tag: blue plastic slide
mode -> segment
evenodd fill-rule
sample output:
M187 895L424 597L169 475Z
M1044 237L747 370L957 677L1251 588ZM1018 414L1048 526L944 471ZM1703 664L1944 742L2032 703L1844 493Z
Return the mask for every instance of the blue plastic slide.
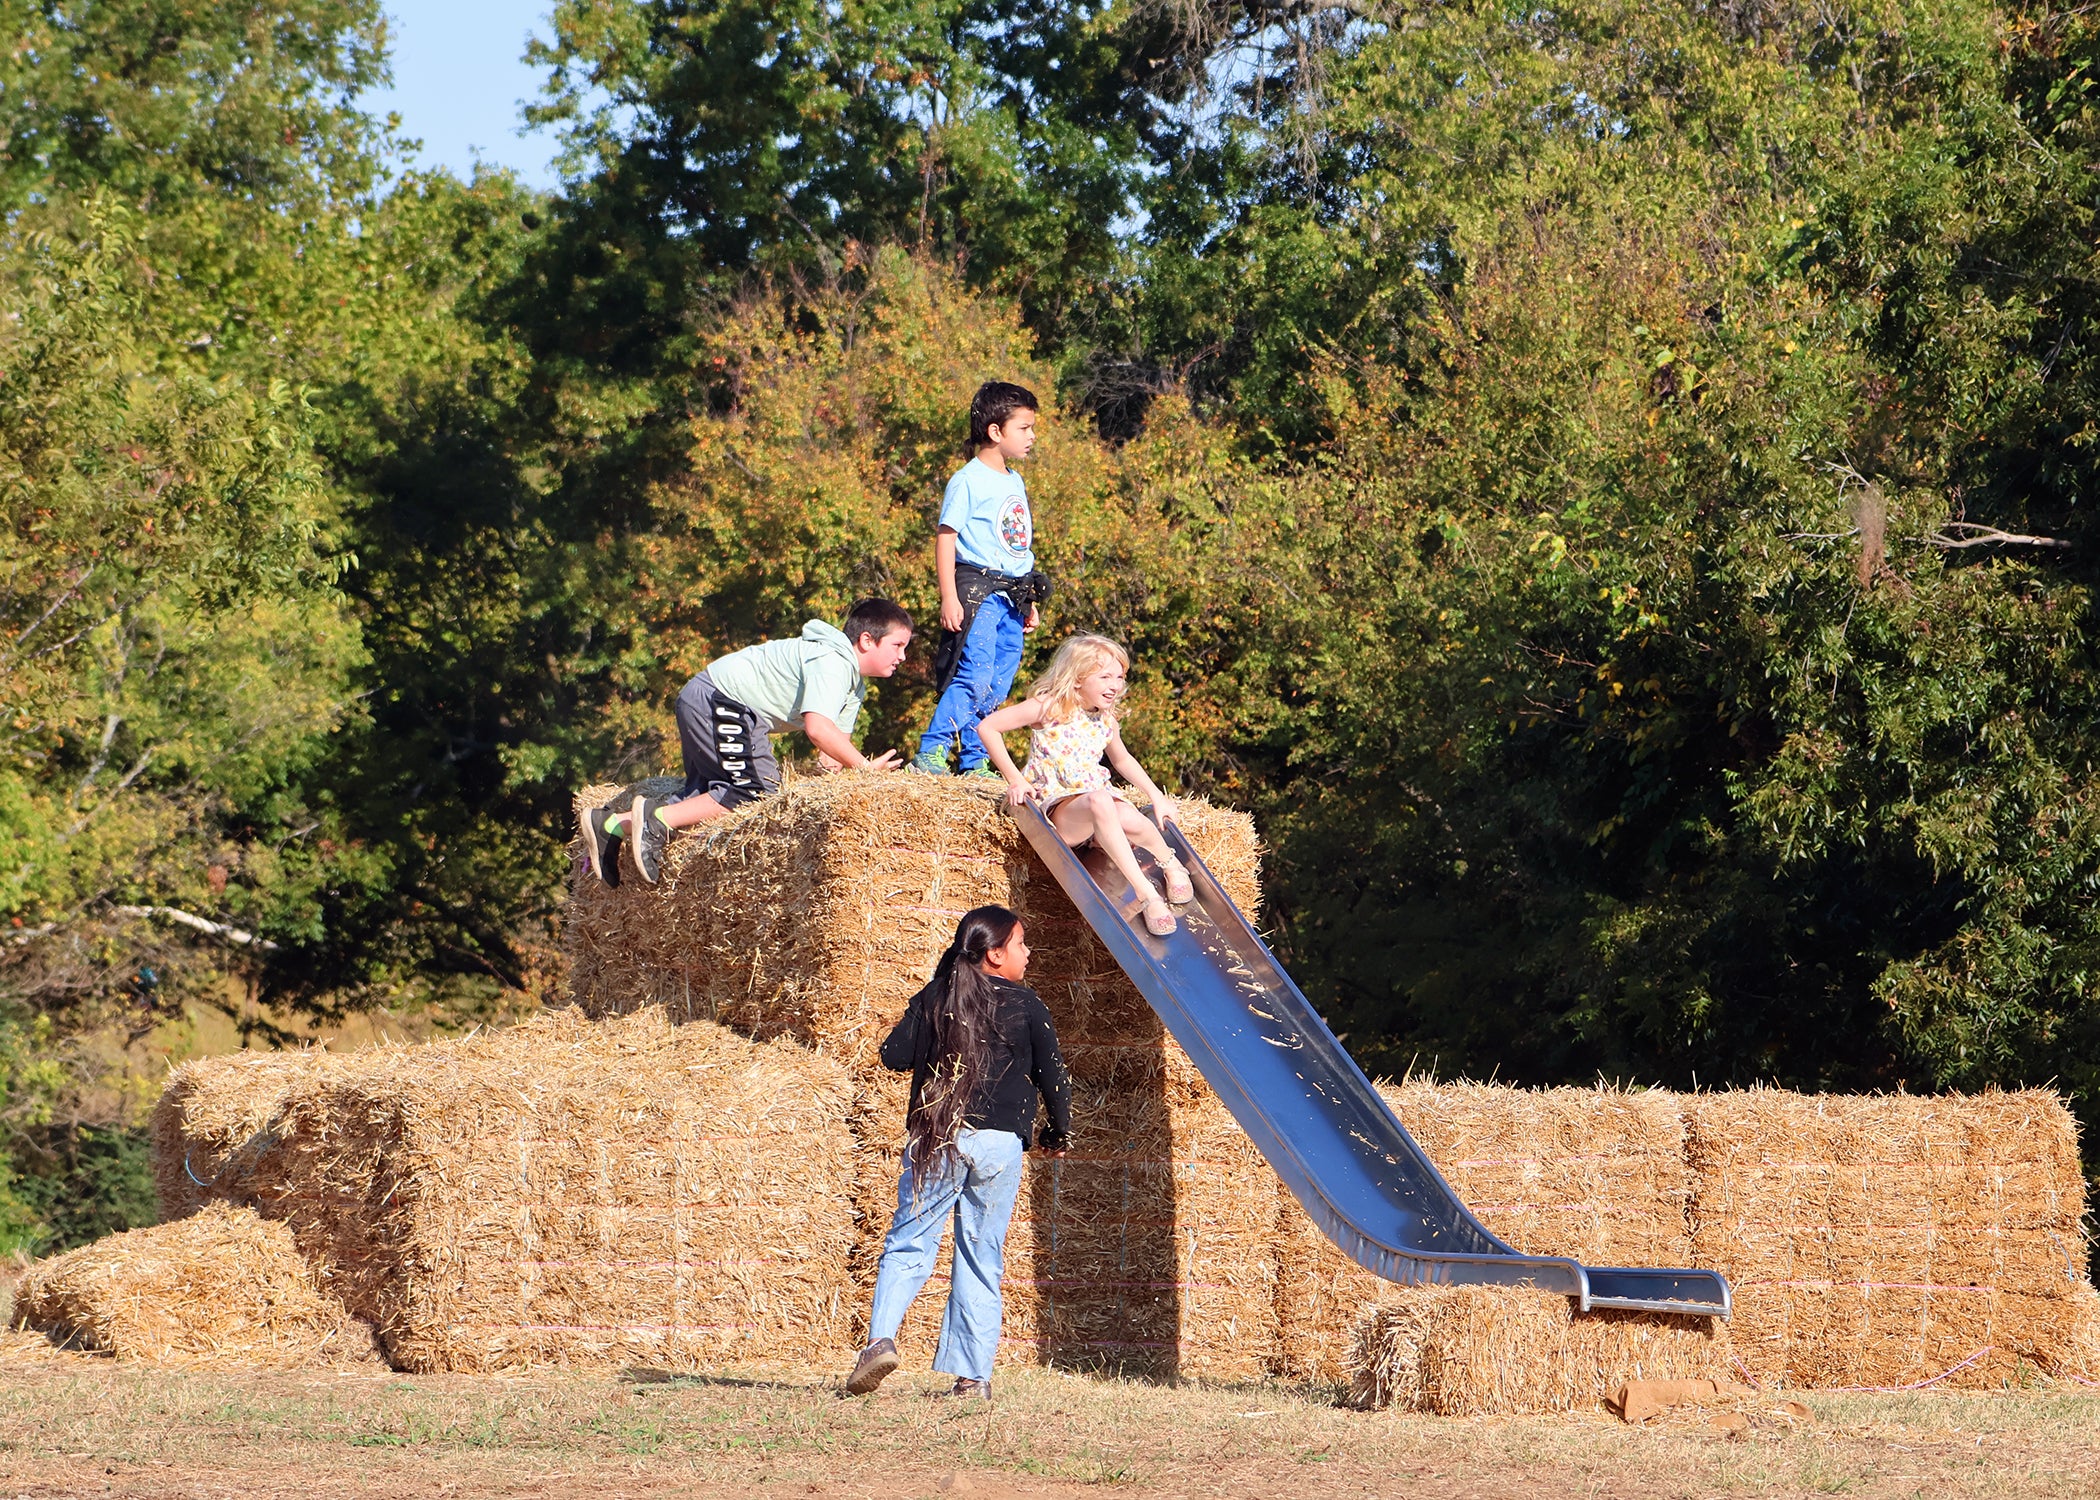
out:
M1130 887L1097 852L1075 857L1035 806L1014 810L1025 835L1072 901L1318 1227L1363 1268L1399 1284L1505 1284L1561 1293L1575 1299L1579 1310L1618 1308L1727 1317L1731 1298L1726 1279L1711 1270L1589 1268L1569 1258L1524 1255L1488 1231L1455 1194L1174 826L1165 835L1192 875L1196 900L1179 910L1179 929L1164 940L1147 934Z

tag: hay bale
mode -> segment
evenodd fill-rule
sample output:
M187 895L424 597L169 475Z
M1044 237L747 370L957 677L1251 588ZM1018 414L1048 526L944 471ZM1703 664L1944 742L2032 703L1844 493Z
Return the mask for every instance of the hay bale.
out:
M1932 1378L1986 1349L1994 1351L1950 1377L1953 1384L1995 1385L2025 1360L2047 1366L2065 1360L2085 1286L2084 1193L2075 1121L2054 1092L2032 1090L1959 1097L1811 1096L1759 1088L1686 1098L1687 1154L1696 1178L1690 1213L1695 1263L1720 1269L1735 1287L1735 1345L1748 1370L1764 1383L1800 1385L1901 1385Z
M1692 1265L1685 1210L1691 1186L1676 1095L1609 1088L1530 1090L1465 1083L1411 1082L1379 1090L1460 1197L1493 1232L1527 1253L1575 1257L1593 1265ZM1396 1286L1356 1266L1317 1229L1286 1191L1281 1193L1278 1367L1286 1375L1340 1382L1348 1378L1349 1332L1368 1306L1391 1299Z
M645 1362L688 1368L747 1359L832 1359L851 1342L851 1085L839 1065L793 1045L756 1044L710 1024L675 1025L658 1009L597 1025L567 1010L506 1030L394 1052L383 1069L311 1080L292 1092L272 1122L273 1144L248 1176L261 1212L288 1223L329 1287L377 1326L395 1367L420 1371L482 1371Z
M587 1014L606 1015L661 1003L676 1017L712 1020L759 1038L790 1037L865 1069L908 996L922 984L965 910L993 901L1013 907L1026 921L1037 960L1029 978L1053 1012L1076 1076L1099 1078L1156 1071L1166 1041L1158 1020L1036 859L994 790L951 779L866 772L791 779L784 790L673 844L662 884L653 888L631 878L615 889L579 872L571 887L565 925L574 997ZM1238 904L1251 915L1258 903L1258 846L1247 816L1189 799L1182 826ZM579 795L578 807L600 807L623 793L616 787L594 787Z
M14 1316L17 1326L38 1331L55 1343L155 1363L206 1369L281 1368L375 1360L370 1327L354 1320L340 1301L319 1288L289 1229L241 1208L215 1202L174 1223L120 1233L30 1267L15 1287Z
M1072 1146L1062 1159L1031 1154L1007 1242L1001 1363L1116 1369L1133 1373L1237 1379L1259 1376L1275 1359L1275 1178L1216 1095L1190 1073L1158 1073L1141 1083L1079 1083L1074 1089ZM859 1200L865 1217L855 1277L865 1302L894 1207L908 1081L865 1084ZM948 1288L952 1242L899 1334L899 1350L910 1360L931 1360Z
M287 1051L249 1051L191 1061L174 1069L151 1117L150 1135L156 1196L162 1221L180 1218L215 1200L241 1202L249 1195L243 1181L257 1156L267 1150L269 1125L289 1094L301 1083L320 1077L337 1075L363 1064L363 1055L342 1056L319 1048Z
M1459 1417L1592 1410L1618 1385L1629 1380L1732 1379L1727 1325L1718 1319L1612 1311L1575 1315L1571 1299L1553 1294L1498 1287L1390 1288L1386 1299L1363 1311L1351 1333L1346 1361L1354 1404Z

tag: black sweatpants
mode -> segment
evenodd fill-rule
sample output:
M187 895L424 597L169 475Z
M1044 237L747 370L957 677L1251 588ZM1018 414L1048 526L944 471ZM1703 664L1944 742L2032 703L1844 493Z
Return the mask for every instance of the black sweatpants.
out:
M726 809L778 791L781 776L764 723L755 711L719 692L705 671L696 675L679 694L674 711L682 743L685 783L680 799L709 793Z

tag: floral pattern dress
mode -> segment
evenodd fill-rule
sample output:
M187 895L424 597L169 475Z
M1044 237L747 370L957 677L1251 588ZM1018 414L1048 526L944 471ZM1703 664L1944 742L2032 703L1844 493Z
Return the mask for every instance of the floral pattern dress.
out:
M1071 796L1110 788L1112 775L1101 759L1114 729L1114 720L1104 713L1081 711L1060 723L1040 723L1032 728L1024 777L1038 791L1045 810Z

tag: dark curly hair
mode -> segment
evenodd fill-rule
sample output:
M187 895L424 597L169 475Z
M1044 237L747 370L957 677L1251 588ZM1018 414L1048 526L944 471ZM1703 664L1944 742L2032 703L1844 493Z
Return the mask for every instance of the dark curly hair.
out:
M916 1180L951 1159L971 1101L990 1073L1002 999L982 967L987 952L1005 946L1020 923L1018 915L1003 906L989 905L968 911L961 919L951 945L941 957L925 994L928 1012L924 1042L931 1061L931 1071L907 1122L906 1160Z

